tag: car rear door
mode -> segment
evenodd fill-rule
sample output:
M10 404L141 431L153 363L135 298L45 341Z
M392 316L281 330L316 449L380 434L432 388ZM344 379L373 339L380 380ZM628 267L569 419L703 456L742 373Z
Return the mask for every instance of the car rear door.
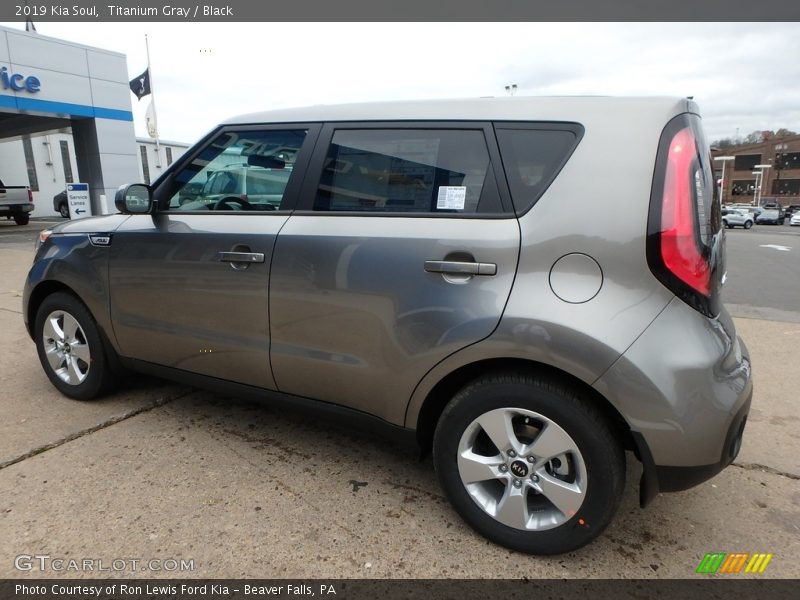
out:
M155 190L160 206L156 215L132 215L111 237L109 277L111 314L116 341L123 356L226 380L274 389L274 383L269 364L268 276L277 231L286 223L301 186L302 167L308 161L319 126L311 123L268 127L227 127L197 148ZM213 185L202 185L203 192L183 204L181 192L186 185L196 189L231 164L254 163L267 160L292 172L286 180L278 210L258 210L238 193L227 198ZM245 174L246 166L233 172Z
M426 372L447 356L490 335L501 318L516 271L520 239L518 223L512 211L492 129L489 123L423 123L326 124L312 159L297 208L280 231L274 252L270 288L271 360L277 387L281 391L331 402L372 413L394 422L402 422L410 394Z

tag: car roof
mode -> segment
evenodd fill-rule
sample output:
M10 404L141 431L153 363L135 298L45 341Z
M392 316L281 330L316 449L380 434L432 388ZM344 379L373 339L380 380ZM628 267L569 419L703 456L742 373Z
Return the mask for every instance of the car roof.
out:
M311 106L299 108L289 108L245 114L230 118L223 125L263 123L317 122L322 121L455 120L493 120L528 121L537 120L582 122L587 119L613 118L614 114L643 116L649 115L662 120L684 112L698 112L696 104L686 98L670 97L613 97L599 96L533 97L515 97L425 100Z

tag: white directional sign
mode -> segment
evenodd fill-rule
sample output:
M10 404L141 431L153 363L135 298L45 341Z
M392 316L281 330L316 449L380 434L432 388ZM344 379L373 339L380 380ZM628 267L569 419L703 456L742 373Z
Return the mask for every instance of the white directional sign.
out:
M772 244L768 244L766 245L760 245L760 247L768 248L780 251L791 251L791 247L780 245Z
M70 217L73 220L82 218L92 216L92 212L88 184L82 183L72 183L67 185L67 195Z

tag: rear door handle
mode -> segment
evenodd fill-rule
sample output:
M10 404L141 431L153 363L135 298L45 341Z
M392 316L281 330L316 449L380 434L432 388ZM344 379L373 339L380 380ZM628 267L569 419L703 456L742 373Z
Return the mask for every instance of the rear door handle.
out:
M222 262L243 263L262 263L265 261L265 257L264 253L240 252L217 252L217 260Z
M493 263L463 262L453 261L436 261L430 260L424 262L424 268L426 272L458 275L469 275L492 276L496 274L497 270L497 265Z

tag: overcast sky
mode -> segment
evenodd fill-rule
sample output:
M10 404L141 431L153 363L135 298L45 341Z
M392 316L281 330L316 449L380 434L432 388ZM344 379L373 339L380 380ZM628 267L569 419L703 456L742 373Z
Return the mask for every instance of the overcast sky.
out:
M148 33L160 132L163 139L193 142L223 119L236 114L276 108L316 104L401 99L471 97L505 94L504 85L517 83L519 95L659 95L692 96L699 103L709 141L762 129L800 128L800 24L684 24L608 23L576 24L546 23L443 23L270 23L232 24L212 23L85 24L37 23L38 33L126 53L130 79L146 68L144 34ZM132 98L137 135L145 136L144 113L150 100ZM20 29L22 24L3 24Z

